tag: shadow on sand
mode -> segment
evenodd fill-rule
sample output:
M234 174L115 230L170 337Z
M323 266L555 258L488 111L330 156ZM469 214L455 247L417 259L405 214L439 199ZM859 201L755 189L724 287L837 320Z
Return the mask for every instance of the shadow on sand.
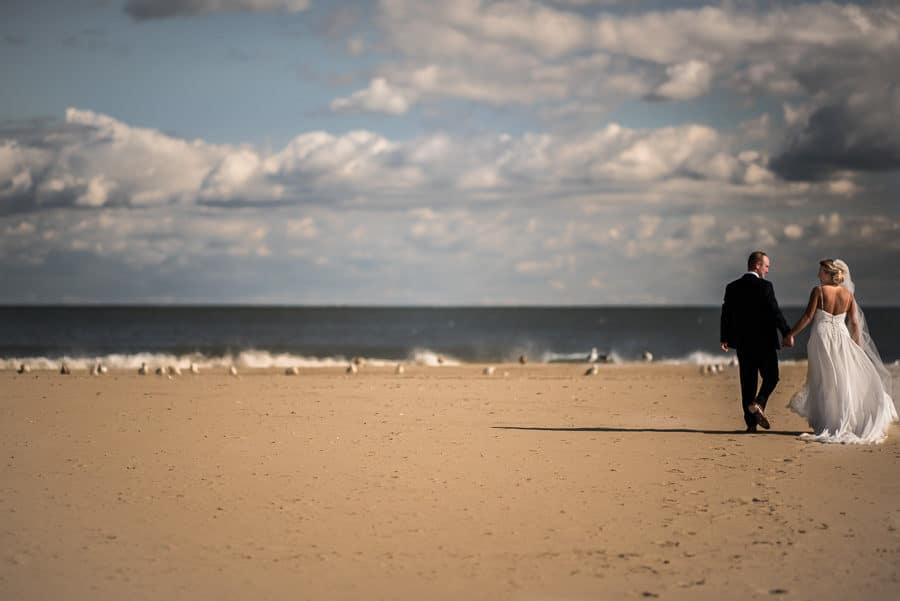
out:
M492 426L493 429L564 432L597 432L620 433L687 433L713 435L744 435L748 433L743 430L722 430L679 428L649 428L605 427L601 426L595 427L537 427L515 426ZM803 432L793 431L784 431L772 430L766 431L761 429L754 434L786 436L799 436Z

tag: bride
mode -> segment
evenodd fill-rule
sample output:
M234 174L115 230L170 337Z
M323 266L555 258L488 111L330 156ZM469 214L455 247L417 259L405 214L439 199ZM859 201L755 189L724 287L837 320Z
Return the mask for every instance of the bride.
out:
M785 339L787 344L812 321L812 326L808 344L808 367L806 383L788 404L791 409L807 419L815 434L802 434L805 439L823 442L856 443L878 443L884 440L890 423L899 418L891 396L892 389L891 376L883 364L866 326L863 314L853 295L854 287L847 264L840 260L825 259L821 261L818 276L822 285L813 288L806 311Z

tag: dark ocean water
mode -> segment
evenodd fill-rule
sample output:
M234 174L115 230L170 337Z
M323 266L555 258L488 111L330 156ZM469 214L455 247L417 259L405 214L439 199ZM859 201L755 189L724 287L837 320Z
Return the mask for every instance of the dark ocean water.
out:
M644 350L652 352L656 360L699 363L724 357L718 348L719 308L505 307L434 308L380 307L165 307L0 307L0 366L9 367L24 359L38 363L63 358L76 362L104 358L111 366L131 367L143 361L192 360L214 364L235 361L249 366L330 365L358 356L373 360L433 363L439 353L454 362L511 362L524 353L532 362L582 361L593 348L622 362L639 361ZM865 315L886 364L900 360L900 308L868 308ZM781 352L782 360L805 359L805 340L803 336L795 348ZM783 309L790 324L797 320L803 309L790 307Z

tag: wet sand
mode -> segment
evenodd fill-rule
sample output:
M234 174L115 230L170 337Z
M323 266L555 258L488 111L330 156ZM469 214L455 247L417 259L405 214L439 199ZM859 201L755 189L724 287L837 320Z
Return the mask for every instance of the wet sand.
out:
M584 376L585 365L502 365L489 377L473 365L456 367L409 367L402 377L387 368L366 368L353 377L335 369L302 370L298 377L259 369L236 377L210 372L171 378L116 372L103 376L0 372L0 599L522 599L900 599L900 429L895 424L885 445L868 447L823 445L797 440L806 424L784 407L805 376L803 365L783 366L780 386L768 405L773 431L743 435L736 370L705 377L691 366L601 366L597 376Z

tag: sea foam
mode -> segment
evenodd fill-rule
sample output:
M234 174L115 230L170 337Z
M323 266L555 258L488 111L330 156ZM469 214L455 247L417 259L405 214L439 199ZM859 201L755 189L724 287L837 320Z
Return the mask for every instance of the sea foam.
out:
M71 369L88 369L99 362L111 369L137 369L144 363L151 367L162 366L175 366L186 370L193 363L202 369L223 368L234 366L253 369L299 367L304 368L322 368L345 367L353 358L341 355L326 357L314 357L285 353L274 353L262 350L247 350L237 353L211 357L200 354L179 355L162 353L145 353L78 356L66 355L58 357L16 357L0 358L0 370L14 370L24 363L37 370L56 370L63 362ZM400 361L424 366L457 365L461 363L458 359L427 349L416 349L405 359L359 357L365 364L376 367L394 366Z

